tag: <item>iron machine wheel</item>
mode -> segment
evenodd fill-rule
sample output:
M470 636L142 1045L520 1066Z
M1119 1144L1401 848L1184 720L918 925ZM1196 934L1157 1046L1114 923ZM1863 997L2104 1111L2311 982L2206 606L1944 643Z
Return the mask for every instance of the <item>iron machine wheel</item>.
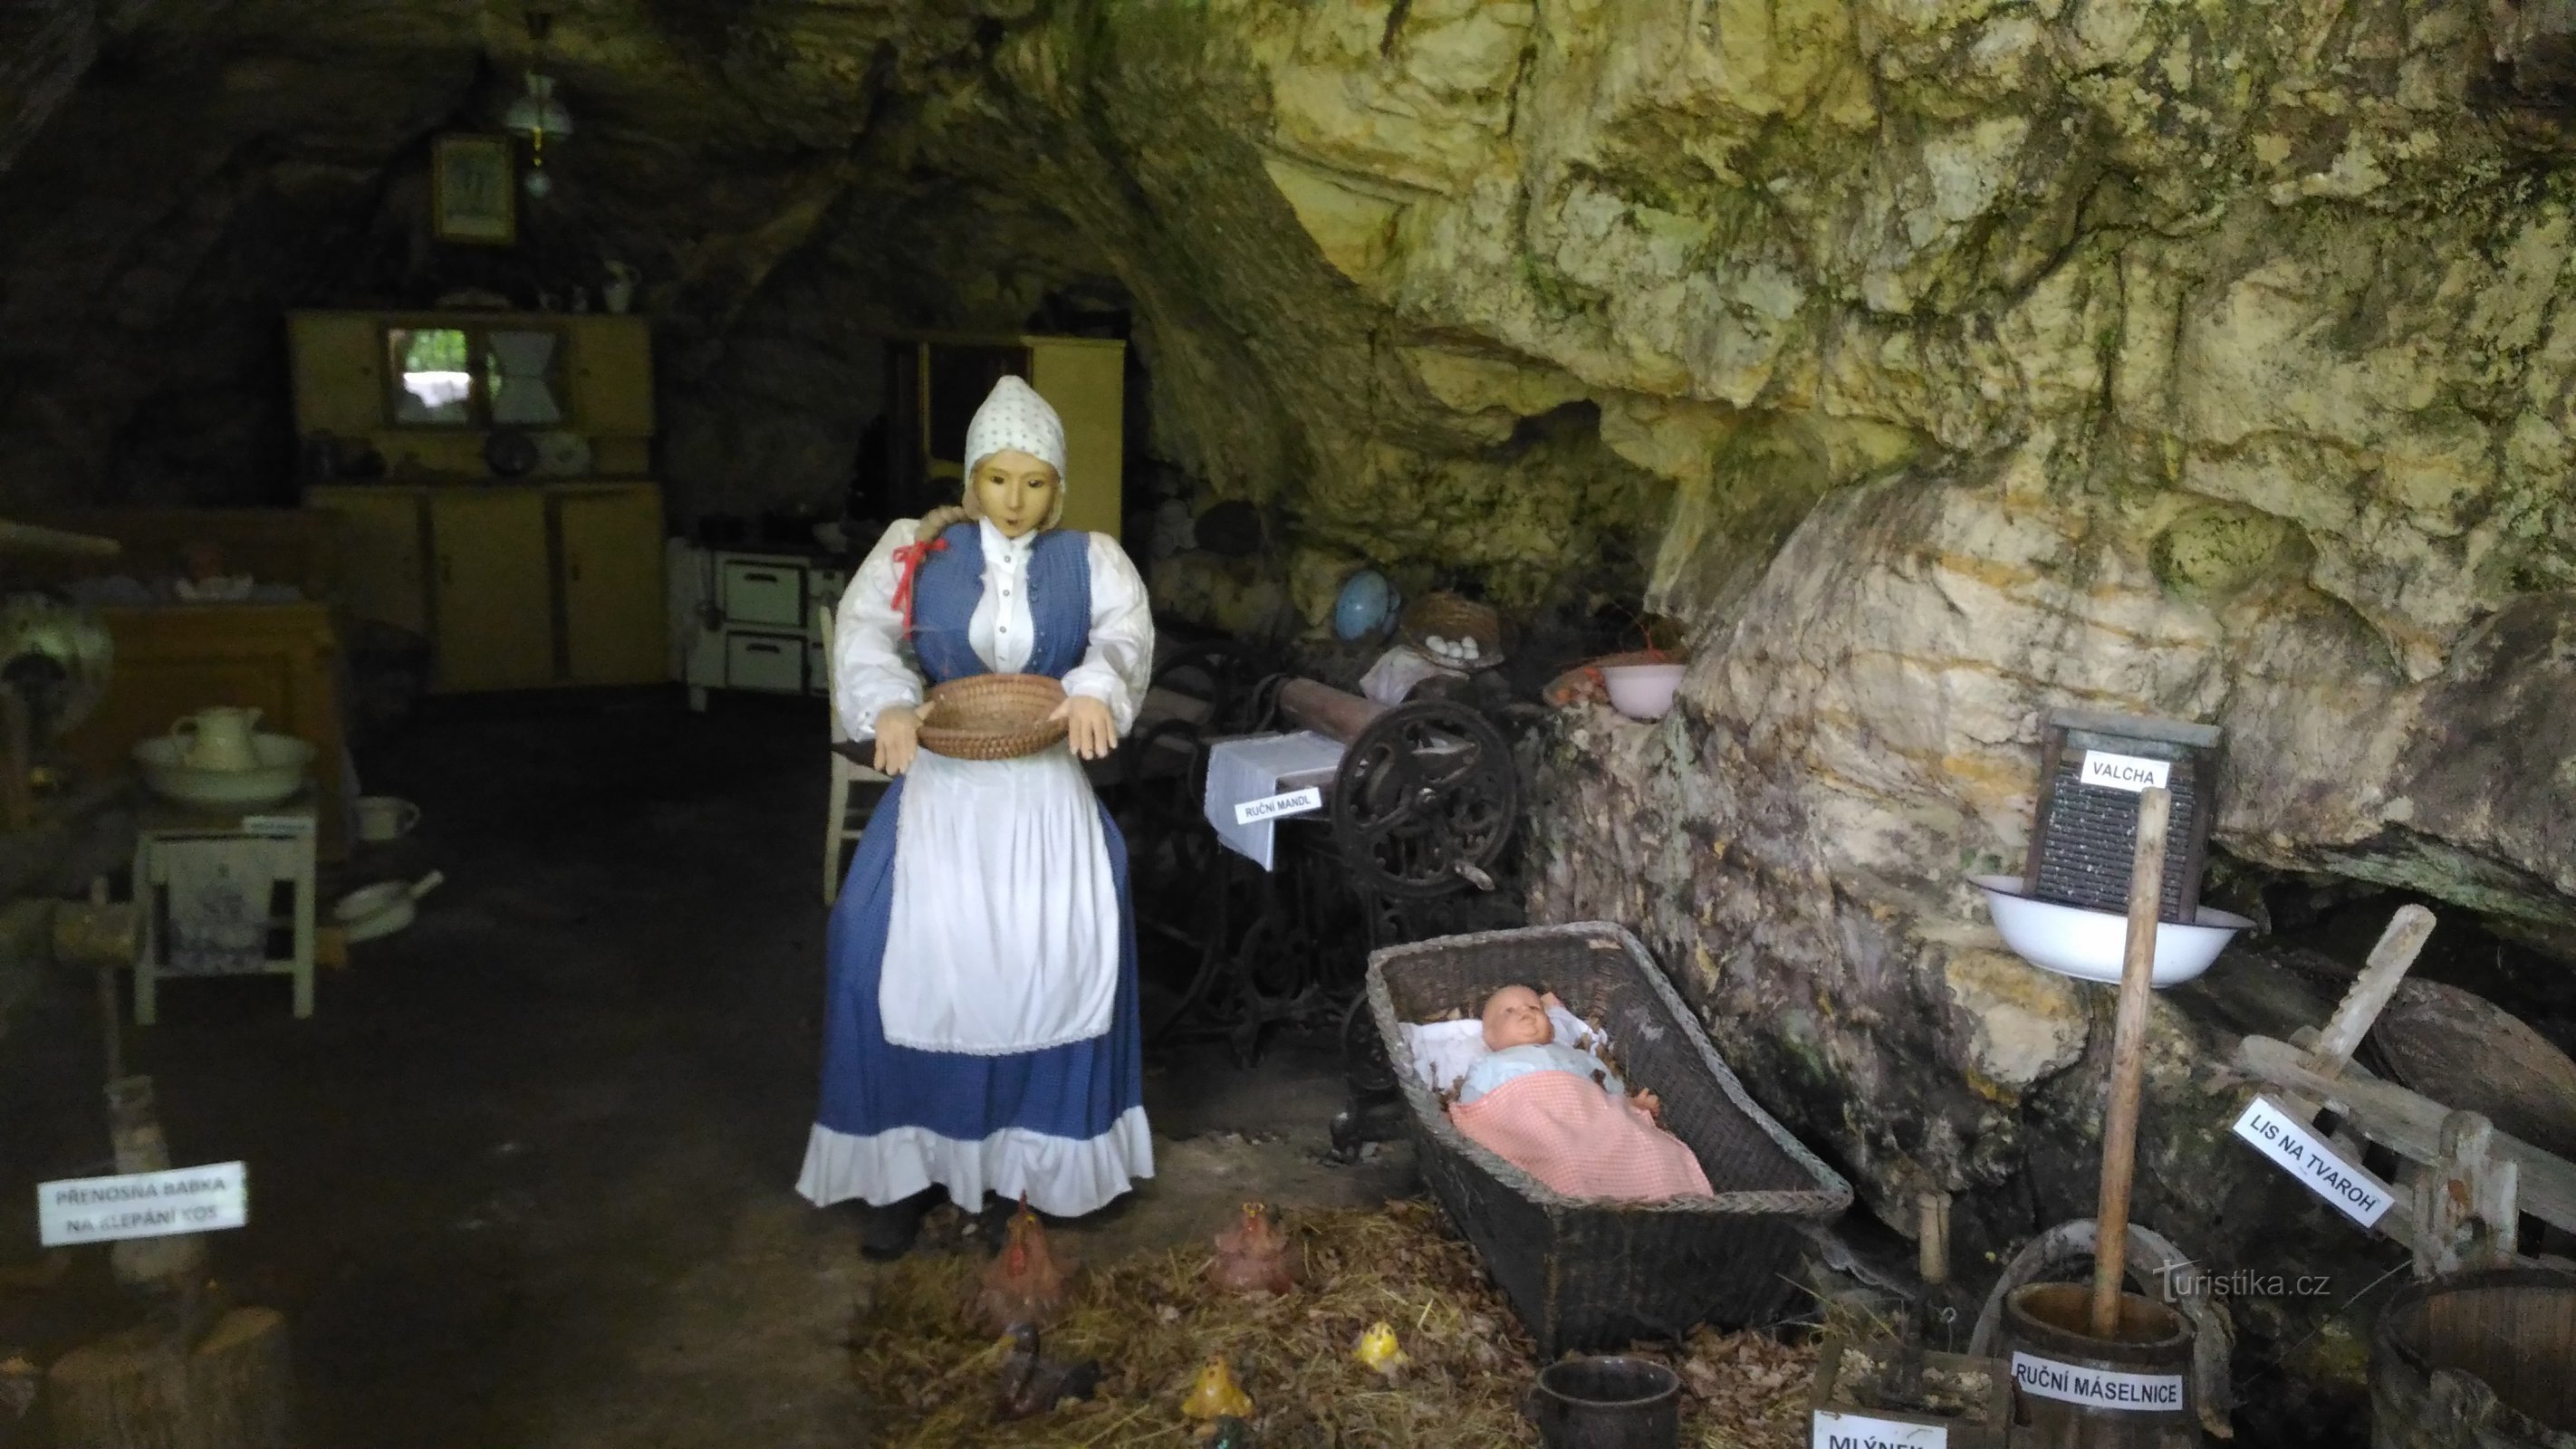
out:
M1334 834L1343 862L1362 888L1387 895L1415 899L1445 895L1471 883L1489 888L1494 866L1508 845L1517 815L1519 783L1511 753L1501 734L1481 713L1459 702L1435 700L1403 704L1372 721L1349 746L1338 773L1331 803Z

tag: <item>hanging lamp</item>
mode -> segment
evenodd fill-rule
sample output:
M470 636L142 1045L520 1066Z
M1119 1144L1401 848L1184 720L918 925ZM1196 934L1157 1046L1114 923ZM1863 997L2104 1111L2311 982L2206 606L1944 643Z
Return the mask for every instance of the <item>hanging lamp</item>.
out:
M536 54L524 78L525 91L512 100L504 114L503 125L507 131L529 137L532 159L523 187L531 197L543 198L552 192L551 178L544 171L544 148L547 137L571 135L574 126L568 110L555 93L555 80L537 68L552 23L550 13L531 10L526 21Z

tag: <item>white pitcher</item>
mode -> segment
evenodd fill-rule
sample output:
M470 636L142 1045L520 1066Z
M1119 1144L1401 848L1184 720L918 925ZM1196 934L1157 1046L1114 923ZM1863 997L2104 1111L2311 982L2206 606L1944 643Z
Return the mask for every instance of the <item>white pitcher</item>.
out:
M260 762L254 745L254 729L263 712L256 708L211 707L175 722L169 733L173 738L186 741L181 750L181 763L192 769L227 771L255 769Z

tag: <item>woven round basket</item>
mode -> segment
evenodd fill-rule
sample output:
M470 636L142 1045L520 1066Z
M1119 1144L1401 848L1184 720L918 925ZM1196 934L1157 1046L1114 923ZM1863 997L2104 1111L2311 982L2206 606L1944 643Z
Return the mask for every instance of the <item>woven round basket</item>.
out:
M935 707L918 730L919 746L950 758L989 761L1033 755L1067 737L1067 721L1045 719L1067 698L1060 681L1041 674L987 674L949 682L930 689L926 703Z
M1462 669L1482 669L1503 661L1500 615L1490 606L1447 593L1430 593L1406 607L1398 627L1402 641L1425 656ZM1427 642L1435 637L1452 643L1472 639L1477 645L1477 658L1461 661L1432 651Z

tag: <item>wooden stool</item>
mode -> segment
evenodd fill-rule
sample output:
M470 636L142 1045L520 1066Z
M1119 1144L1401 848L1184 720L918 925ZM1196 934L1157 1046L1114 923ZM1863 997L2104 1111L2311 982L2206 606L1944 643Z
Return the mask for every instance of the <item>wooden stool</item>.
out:
M292 1366L282 1317L271 1309L243 1308L226 1313L193 1348L184 1348L166 1334L139 1329L69 1351L48 1372L56 1443L67 1449L285 1449L290 1442L293 1401Z

